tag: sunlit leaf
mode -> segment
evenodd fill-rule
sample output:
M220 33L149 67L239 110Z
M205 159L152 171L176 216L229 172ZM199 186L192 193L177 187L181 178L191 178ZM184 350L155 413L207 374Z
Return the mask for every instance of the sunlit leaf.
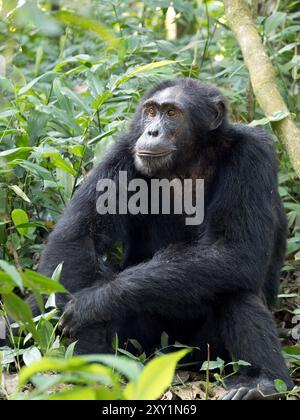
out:
M117 46L117 40L114 34L108 27L101 23L92 19L86 18L82 16L66 10L61 10L56 13L55 17L66 25L71 25L79 27L82 29L92 31L98 34L100 38L107 42L111 46Z
M0 294L6 294L11 293L16 286L16 283L8 273L4 272L0 272Z
M10 277L14 282L16 286L23 290L23 281L21 275L15 267L7 262L3 260L0 260L0 266Z
M48 158L48 156L51 160L51 161L55 167L60 169L71 174L71 175L76 176L76 172L69 162L67 162L66 159L62 158L59 154L59 153L54 152L50 152L48 153L44 153L43 152L42 157Z
M67 292L63 285L56 281L48 278L41 274L28 269L22 274L23 278L24 285L29 288L33 291L41 294L62 293Z
M263 118L259 120L255 120L250 123L249 126L253 127L266 125L273 122L277 122L282 120L290 115L290 112L280 111L270 116Z
M27 235L28 231L28 228L20 227L17 226L22 225L29 223L29 219L27 214L24 210L20 209L14 209L11 214L12 220L17 230L22 236Z
M125 398L129 400L154 400L160 397L167 388L171 385L174 375L176 366L179 360L183 358L190 350L182 350L171 354L161 356L156 358L147 364L138 379L137 383L132 382L127 385L124 391Z
M279 393L283 393L287 392L288 389L286 383L283 381L279 379L276 379L274 382L276 390Z
M20 187L16 185L9 185L11 186L7 186L12 190L20 197L25 201L29 203L31 203L30 199L28 197Z
M43 80L43 81L48 80L54 79L56 76L56 74L50 71L45 73L37 77L32 80L25 86L18 91L18 95L22 95L29 91L35 84Z
M36 341L39 342L39 337L32 319L32 313L30 308L27 302L22 299L14 294L8 294L3 297L4 303L4 307L7 314L15 320L22 323L27 331L30 332Z
M26 366L28 366L41 359L42 357L42 356L38 348L36 347L30 347L30 348L25 350L23 354L23 360Z

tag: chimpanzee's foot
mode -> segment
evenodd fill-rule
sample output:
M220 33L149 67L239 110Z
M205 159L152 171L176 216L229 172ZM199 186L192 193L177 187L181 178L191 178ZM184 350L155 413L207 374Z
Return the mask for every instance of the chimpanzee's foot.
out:
M248 381L238 381L234 384L229 385L229 390L222 398L222 400L277 400L284 397L284 395L278 393L275 388L273 381L265 378L261 377L254 380L252 379Z

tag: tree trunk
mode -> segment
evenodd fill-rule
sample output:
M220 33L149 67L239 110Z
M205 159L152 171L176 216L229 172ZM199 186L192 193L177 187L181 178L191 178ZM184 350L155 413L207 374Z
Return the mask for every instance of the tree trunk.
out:
M275 133L284 144L288 152L290 159L298 177L300 178L300 131L289 113L288 109L277 87L275 72L271 61L264 49L262 42L252 18L252 13L245 0L224 0L225 11L228 23L234 33L242 51L245 63L249 71L251 81L255 95L262 109L271 122L272 127ZM279 121L273 121L276 115L288 115Z

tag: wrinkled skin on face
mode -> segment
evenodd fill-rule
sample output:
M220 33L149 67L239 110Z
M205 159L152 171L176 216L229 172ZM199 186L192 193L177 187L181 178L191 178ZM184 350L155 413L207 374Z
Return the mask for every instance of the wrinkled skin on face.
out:
M143 103L142 120L143 133L136 143L135 148L135 164L138 170L149 176L163 172L172 168L178 149L183 146L185 138L189 132L189 117L184 106L186 101L183 90L178 87L171 87L157 93Z
M140 124L142 129L142 133L135 144L134 151L135 166L142 173L149 176L161 176L167 173L168 174L180 165L184 166L197 153L202 141L209 132L214 130L222 123L224 116L224 106L220 98L210 98L210 107L207 105L208 99L204 93L203 98L206 102L205 108L202 112L206 114L205 124L198 128L195 122L195 113L199 115L199 121L201 114L201 110L197 111L196 106L193 102L193 96L187 87L183 85L168 87L155 93L144 101L141 111L141 119ZM197 106L199 103L199 97L197 97Z

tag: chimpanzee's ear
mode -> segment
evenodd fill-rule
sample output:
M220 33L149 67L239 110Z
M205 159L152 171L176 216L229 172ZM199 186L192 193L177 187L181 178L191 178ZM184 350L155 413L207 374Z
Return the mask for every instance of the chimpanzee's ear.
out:
M224 101L222 98L218 97L219 98L214 98L213 103L213 115L214 115L212 120L210 123L210 130L214 130L218 128L222 123L225 117L226 111L226 106Z

